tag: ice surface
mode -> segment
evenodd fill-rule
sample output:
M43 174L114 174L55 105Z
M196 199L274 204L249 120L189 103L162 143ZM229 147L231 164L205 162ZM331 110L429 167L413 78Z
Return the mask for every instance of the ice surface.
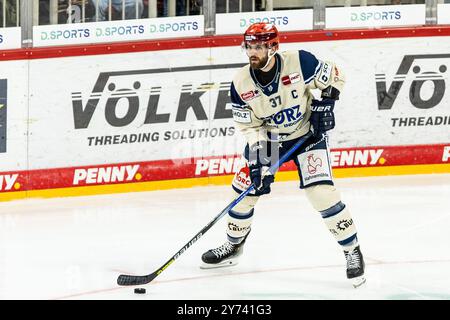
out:
M345 277L345 259L342 251L326 228L319 214L314 211L295 182L275 182L271 195L262 197L256 208L252 230L239 265L230 268L203 270L199 268L201 253L224 242L226 217L221 220L150 284L145 286L147 295L133 294L134 287L120 287L115 284L119 273L147 274L159 268L229 203L230 187L221 186L109 195L52 199L33 199L0 203L0 299L241 299L450 299L450 174L385 177L339 179L335 181L356 223L362 251L365 257L367 284L355 290Z

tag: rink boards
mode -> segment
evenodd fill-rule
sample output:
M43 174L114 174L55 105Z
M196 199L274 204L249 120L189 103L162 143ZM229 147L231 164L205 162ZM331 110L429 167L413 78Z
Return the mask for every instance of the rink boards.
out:
M0 80L0 200L37 196L60 196L162 189L200 185L229 183L239 163L239 156L245 143L239 132L234 128L228 91L234 73L246 63L246 57L239 47L240 38L233 36L84 46L4 51L0 62L2 73ZM448 89L450 69L450 27L359 31L284 33L281 50L302 49L310 51L321 59L335 61L346 74L347 82L341 99L336 105L337 126L331 133L331 160L336 177L450 172L450 93ZM296 179L297 173L292 162L282 168L276 180Z

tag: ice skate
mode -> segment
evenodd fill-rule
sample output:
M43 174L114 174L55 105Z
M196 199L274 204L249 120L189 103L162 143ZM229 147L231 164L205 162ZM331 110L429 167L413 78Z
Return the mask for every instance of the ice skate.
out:
M225 267L229 266L233 266L237 264L240 256L242 256L243 248L245 240L238 244L234 244L229 241L227 241L221 246L217 248L209 250L202 255L202 259L203 263L199 268L205 269Z
M356 246L352 251L344 251L345 256L347 261L347 269L346 271L348 280L351 280L353 287L356 288L360 286L366 282L366 279L364 275L364 268L365 266L363 256L360 250L360 246Z

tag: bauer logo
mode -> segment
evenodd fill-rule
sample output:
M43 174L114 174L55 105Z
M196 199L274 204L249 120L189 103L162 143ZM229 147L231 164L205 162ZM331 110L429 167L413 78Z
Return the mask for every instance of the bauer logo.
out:
M140 173L138 173L139 165L125 165L121 166L102 167L82 169L75 169L73 179L73 185L101 184L108 183L133 181L136 180L141 180L142 177Z
M0 79L0 153L5 153L7 149L7 80L5 79Z
M167 84L169 78L178 77L186 78L185 73L192 71L207 71L213 69L240 68L243 64L232 65L213 65L160 69L134 70L100 73L89 97L85 99L82 92L72 92L72 104L75 130L88 128L97 109L104 114L105 121L112 127L125 127L132 123L138 126L174 122L186 122L188 115L196 118L196 120L223 119L232 118L232 112L228 106L231 102L229 95L230 82L210 83L201 83L195 84L187 83L177 88L178 92L173 92L173 87L169 88L164 87L158 81L158 77L165 79ZM162 99L175 99L176 106L165 112L159 111ZM211 97L204 93L213 91L218 92L215 101L215 108L211 111L204 105Z

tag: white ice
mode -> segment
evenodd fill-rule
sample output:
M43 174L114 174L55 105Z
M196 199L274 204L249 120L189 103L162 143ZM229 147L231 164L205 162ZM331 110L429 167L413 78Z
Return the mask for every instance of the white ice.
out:
M295 182L278 182L274 184L272 194L261 199L256 208L252 230L239 265L230 268L203 270L199 268L201 252L224 243L226 217L221 220L151 283L145 286L148 292L144 295L133 294L133 287L120 287L115 283L119 273L142 274L151 273L160 267L224 208L229 201L230 188L226 186L214 186L185 189L70 198L21 200L0 203L0 299L240 299L450 299L450 174L340 179L335 180L344 201L350 209L357 227L362 251L365 257L367 284L355 290L345 276L345 259L342 251L326 228L319 214L314 211Z

